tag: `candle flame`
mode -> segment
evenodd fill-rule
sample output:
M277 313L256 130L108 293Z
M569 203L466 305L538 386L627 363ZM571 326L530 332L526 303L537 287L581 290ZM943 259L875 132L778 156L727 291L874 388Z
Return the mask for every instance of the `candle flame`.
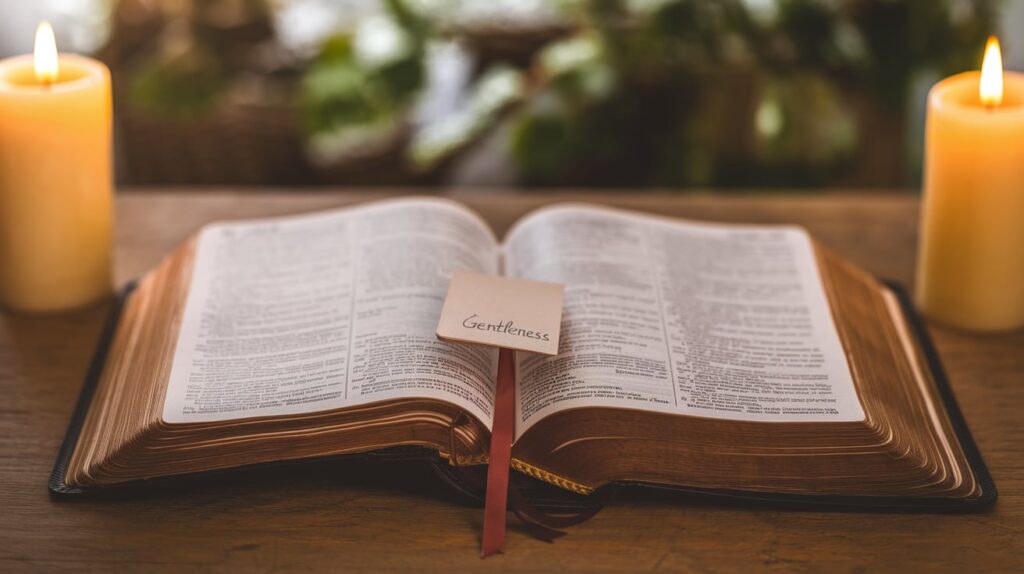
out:
M53 28L48 21L43 21L38 25L35 37L34 54L34 62L35 74L38 81L47 84L54 82L58 76L58 56Z
M987 43L982 66L979 92L982 104L988 107L993 107L1001 104L1003 97L1003 71L1000 45L998 39L994 36L989 38Z

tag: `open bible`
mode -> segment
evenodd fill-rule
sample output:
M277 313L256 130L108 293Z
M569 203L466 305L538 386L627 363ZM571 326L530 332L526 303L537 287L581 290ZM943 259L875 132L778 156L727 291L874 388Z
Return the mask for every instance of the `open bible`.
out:
M827 250L798 227L690 222L570 203L541 209L521 219L500 243L481 218L455 201L414 197L307 215L211 224L171 254L127 296L84 393L50 485L55 492L73 493L149 479L273 462L413 446L434 454L441 465L458 468L486 464L497 368L497 350L442 341L434 336L449 280L459 270L565 284L562 335L557 356L517 353L514 470L584 496L606 485L626 483L796 499L971 509L992 501L996 492L921 330L893 290Z

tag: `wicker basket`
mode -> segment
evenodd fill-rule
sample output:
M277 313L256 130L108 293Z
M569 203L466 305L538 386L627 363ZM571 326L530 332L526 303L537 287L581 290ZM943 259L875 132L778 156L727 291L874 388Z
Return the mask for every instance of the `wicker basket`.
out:
M199 119L162 118L121 105L116 116L119 168L122 181L131 184L196 184L203 185L226 184L294 184L307 182L310 178L310 169L303 155L301 137L297 130L294 109L278 106L236 105L222 108Z

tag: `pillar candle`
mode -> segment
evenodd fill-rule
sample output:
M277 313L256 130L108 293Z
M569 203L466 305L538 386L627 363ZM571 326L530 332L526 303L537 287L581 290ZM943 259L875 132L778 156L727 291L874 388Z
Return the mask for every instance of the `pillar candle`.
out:
M49 55L56 62L44 63L42 73L38 73L33 55L14 57L0 61L0 306L21 311L52 311L82 306L110 294L112 283L112 175L111 142L112 120L110 77L108 69L96 60L65 54L57 56L55 45ZM37 59L40 48L37 36Z
M968 72L945 79L931 89L928 98L925 156L924 193L916 291L917 302L928 317L952 326L977 331L1003 331L1024 327L1024 74L1001 71L1001 64L997 71L1002 82L1001 94L982 95L981 72ZM986 81L990 91L999 88L990 80Z

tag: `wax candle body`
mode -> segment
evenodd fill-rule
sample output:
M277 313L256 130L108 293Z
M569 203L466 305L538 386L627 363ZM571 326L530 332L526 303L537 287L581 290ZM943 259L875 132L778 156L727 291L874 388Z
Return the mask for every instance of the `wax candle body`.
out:
M32 56L15 57L0 62L0 306L25 311L47 311L71 308L92 302L111 292L112 222L111 98L109 70L99 62L83 57L60 55L58 78L47 86L35 79Z
M1010 330L1024 326L1024 74L1007 72L1004 76L1004 98L999 106L985 107L979 99L979 73L973 72L951 77L934 86L929 94L925 158L924 195L916 293L919 305L928 317L953 326L980 331Z

